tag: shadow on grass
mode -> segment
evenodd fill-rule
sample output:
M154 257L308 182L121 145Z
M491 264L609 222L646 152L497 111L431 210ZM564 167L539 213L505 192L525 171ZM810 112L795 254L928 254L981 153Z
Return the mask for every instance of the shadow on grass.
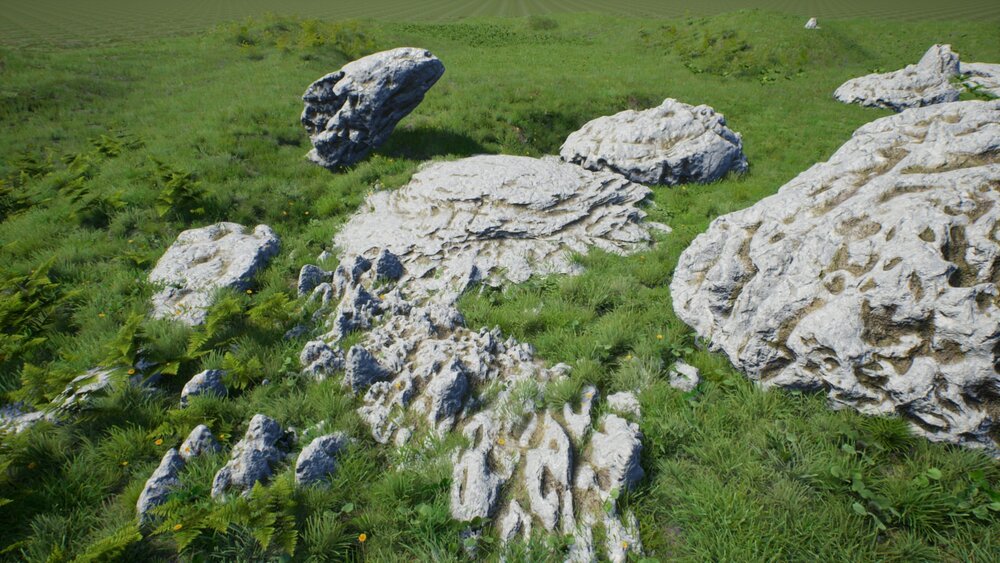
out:
M419 127L411 129L398 128L394 131L385 145L374 153L386 156L416 160L426 160L436 156L452 155L465 157L489 152L485 147L469 136L446 130L424 127Z

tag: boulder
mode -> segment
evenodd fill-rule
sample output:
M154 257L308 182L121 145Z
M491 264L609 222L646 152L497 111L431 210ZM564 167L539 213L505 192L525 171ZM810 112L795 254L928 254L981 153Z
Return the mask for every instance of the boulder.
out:
M355 394L366 390L374 383L388 379L390 375L389 371L382 367L373 355L360 345L353 345L347 355L344 383Z
M728 128L724 117L707 105L693 106L668 98L660 106L642 111L630 110L592 120L568 136L560 150L562 160L580 165L589 170L610 170L636 182L670 185L695 182L706 183L718 180L730 171L745 172L748 166L742 147L741 136Z
M280 248L279 239L267 225L259 225L251 232L241 225L224 222L182 232L157 263L149 275L149 282L164 287L152 297L152 317L176 320L192 326L203 323L214 292L220 288L246 289L253 275L264 267Z
M700 381L700 374L697 368L688 364L682 360L677 360L668 374L669 382L672 387L681 391L688 392L693 391Z
M312 293L315 288L331 279L332 272L328 272L317 266L310 264L306 264L301 268L298 279L297 290L299 297Z
M206 394L221 397L227 396L228 391L222 380L225 374L223 370L213 369L215 370L206 370L195 375L185 384L181 392L180 399L181 408L187 406L189 397Z
M1000 244L996 240L1000 204L1000 101L968 101L908 110L864 125L830 159L803 172L773 195L746 209L717 218L682 254L670 286L675 313L751 378L769 386L826 390L833 402L870 414L899 414L912 422L916 431L932 439L996 448L996 406L1000 400L1000 329Z
M154 507L163 504L170 493L180 485L179 472L184 468L185 462L176 449L171 448L164 456L157 468L146 482L137 502L136 509L140 523L147 523L149 519L149 511Z
M324 481L336 471L338 456L348 443L346 435L339 433L335 433L318 437L311 441L302 451L298 457L295 466L295 480L298 485L310 485Z
M232 488L246 493L258 482L265 482L269 480L276 465L285 458L290 438L276 421L262 414L256 414L251 420L244 436L233 448L230 460L214 477L211 492L213 498L219 497Z
M407 185L392 191L379 191L369 196L362 211L354 215L335 237L335 244L344 250L345 256L374 256L384 248L396 255L406 270L400 282L413 297L435 294L449 302L471 284L480 281L497 286L502 280L521 283L533 274L572 273L579 269L570 259L571 252L586 252L591 245L621 255L648 248L651 241L646 226L666 228L656 224L641 224L645 214L635 206L651 193L649 189L607 172L591 172L550 157L542 159L515 156L483 155L454 161L430 163L419 170Z
M981 91L996 98L1000 98L1000 64L976 63L960 63L960 69L966 87L974 90Z
M591 449L590 461L599 477L598 485L604 499L610 498L615 490L622 492L635 486L645 475L640 463L642 449L641 436L638 425L613 414L603 417L600 431L595 432L591 440Z
M206 425L202 424L195 427L188 436L182 443L179 449L179 455L186 461L206 453L213 453L219 451L221 448L211 431Z
M350 165L366 157L370 151L385 143L399 121L418 106L426 93L444 73L444 65L427 50L405 47L372 54L349 63L337 71L323 76L308 87L302 97L305 105L301 120L314 147L307 157L314 162L329 169Z
M317 380L323 380L332 373L345 367L345 359L342 350L338 347L332 347L322 340L315 340L306 343L300 355L300 363L303 367L303 373L312 377Z
M849 80L840 86L834 93L835 98L845 103L856 103L869 107L887 108L898 112L908 108L913 108L955 101L959 99L960 92L950 81L959 75L959 56L951 50L950 45L935 44L925 53L919 62L896 71L882 74L872 74Z
M805 24L804 28L810 30L819 29L818 21L816 17L811 17Z

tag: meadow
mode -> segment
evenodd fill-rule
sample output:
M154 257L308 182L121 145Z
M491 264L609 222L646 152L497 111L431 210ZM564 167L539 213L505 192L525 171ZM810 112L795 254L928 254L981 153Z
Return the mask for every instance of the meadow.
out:
M284 332L310 318L314 307L294 295L297 270L330 246L333 234L371 190L402 186L421 162L483 153L554 154L567 134L595 116L655 105L667 97L714 106L743 137L751 172L709 185L654 189L649 216L674 228L652 250L625 258L597 252L582 258L583 276L537 278L517 287L471 292L459 304L470 326L494 325L534 346L547 363L568 362L573 375L541 398L553 406L574 398L586 382L608 391L641 389L645 481L621 501L639 516L647 560L722 561L994 561L1000 559L1000 465L984 454L916 438L903 421L829 410L821 395L758 390L673 315L668 287L679 253L716 216L749 206L837 149L857 127L889 112L836 103L830 93L846 78L914 63L933 42L950 43L965 61L1000 62L995 3L968 1L970 21L934 21L931 6L920 21L837 19L810 33L798 12L736 11L709 16L660 18L558 13L567 2L481 3L476 14L452 2L395 10L390 3L368 3L368 13L314 11L315 19L248 15L264 3L245 2L239 14L212 2L170 4L177 21L145 36L158 22L119 2L95 3L92 20L63 11L46 31L23 32L29 43L73 43L78 31L88 46L14 48L9 22L39 18L47 3L4 3L0 60L0 400L42 405L75 376L96 365L132 369L138 357L154 362L165 375L155 392L120 386L62 425L44 424L0 442L0 559L12 561L220 561L465 560L460 524L449 519L450 441L396 451L375 445L336 378L318 384L298 376L298 353L309 334L286 341ZM309 141L298 121L302 92L311 81L362 54L403 45L427 47L446 64L446 74L373 156L335 175L304 160ZM213 473L226 461L225 453L199 458L183 475L183 486L159 512L160 526L140 531L134 513L137 495L164 452L204 421L228 448L258 411L301 429L321 419L358 439L329 488L294 488L290 467L248 497L221 504L207 498ZM220 292L207 325L192 329L146 318L152 288L144 281L152 266L181 230L222 220L272 226L282 239L282 252L245 293ZM230 398L196 397L187 409L176 409L179 389L193 373L216 366L227 369ZM538 536L506 553L508 560L559 560L565 538ZM700 367L705 381L691 393L669 387L665 371L679 358ZM640 15L675 16L668 4L637 1L622 5ZM504 551L490 532L477 542L481 558L496 560ZM100 21L120 17L128 39L115 41ZM233 20L198 34L174 35L175 31L213 21ZM448 23L425 21L461 15L484 16Z

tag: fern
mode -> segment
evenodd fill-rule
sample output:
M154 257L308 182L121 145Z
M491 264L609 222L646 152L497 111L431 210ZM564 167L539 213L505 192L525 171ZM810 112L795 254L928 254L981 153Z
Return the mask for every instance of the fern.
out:
M93 542L79 555L73 561L83 563L98 561L111 561L118 560L119 556L132 544L143 539L136 523L128 523Z
M156 182L160 187L160 192L155 202L155 208L161 217L173 214L183 219L203 215L205 211L206 192L198 183L193 173L176 168L154 158L150 157L156 169L153 175Z

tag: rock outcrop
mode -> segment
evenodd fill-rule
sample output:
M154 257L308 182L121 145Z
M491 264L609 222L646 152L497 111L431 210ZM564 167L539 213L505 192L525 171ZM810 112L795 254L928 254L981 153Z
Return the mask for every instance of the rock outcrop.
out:
M323 482L336 471L338 456L348 444L348 438L342 433L334 433L315 438L304 448L298 457L295 466L295 480L298 485L310 485Z
M310 85L302 96L305 106L300 120L309 134L314 148L308 155L309 160L330 169L352 164L364 158L372 150L385 142L399 121L418 106L427 92L443 74L445 69L441 61L426 50L405 47L372 54L349 63L337 71L323 76Z
M981 91L996 98L1000 98L1000 64L976 63L961 63L960 68L964 81L966 87L976 91Z
M229 393L223 382L225 371L216 369L202 371L191 378L184 386L181 392L180 399L180 405L183 407L187 406L190 397L201 395L212 395L224 397Z
M919 62L896 71L880 74L872 74L849 80L840 86L834 93L835 98L845 103L856 103L869 107L877 107L891 109L898 112L906 109L957 101L960 94L959 89L952 85L951 80L959 75L959 56L951 51L950 45L935 44L925 53Z
M594 173L550 158L485 155L447 162L430 163L419 170L408 184L394 191L377 191L337 234L334 241L347 257L364 255L373 258L383 249L393 252L405 270L398 283L413 297L447 293L452 300L471 283L479 281L497 286L501 281L522 282L533 274L572 273L579 269L570 260L571 252L586 252L591 245L620 255L647 248L651 239L645 228L656 224L639 224L645 215L636 205L650 194L650 190L607 172Z
M705 183L716 181L729 172L745 172L748 166L742 147L741 137L726 126L725 117L707 105L693 106L668 98L660 106L642 111L630 110L592 120L577 131L570 134L560 149L560 158L590 170L609 170L620 174L635 182L671 185L696 182Z
M814 165L781 188L778 193L747 209L717 218L681 255L670 287L676 314L752 378L770 386L825 389L833 402L871 414L899 414L913 423L915 429L928 438L996 449L998 407L1000 403L1000 245L996 236L1000 210L1000 102L969 101L914 109L864 125L826 162Z
M258 482L266 482L272 476L275 466L285 458L289 446L290 438L275 420L258 413L251 420L244 436L233 448L230 460L214 477L211 492L213 498L219 497L232 488L246 493Z
M182 443L179 449L179 455L186 461L206 453L213 453L219 451L221 448L211 431L206 425L202 424L195 427L188 436Z
M156 470L146 482L137 502L136 508L140 523L146 523L149 519L149 512L152 508L165 502L169 494L180 485L179 472L184 468L185 462L176 449L171 448L164 456Z
M190 325L197 325L203 323L214 292L220 288L246 289L253 275L265 266L270 259L279 252L279 239L267 225L259 225L251 232L239 224L223 222L182 232L157 263L149 276L150 283L164 286L153 297L152 317L177 320Z

